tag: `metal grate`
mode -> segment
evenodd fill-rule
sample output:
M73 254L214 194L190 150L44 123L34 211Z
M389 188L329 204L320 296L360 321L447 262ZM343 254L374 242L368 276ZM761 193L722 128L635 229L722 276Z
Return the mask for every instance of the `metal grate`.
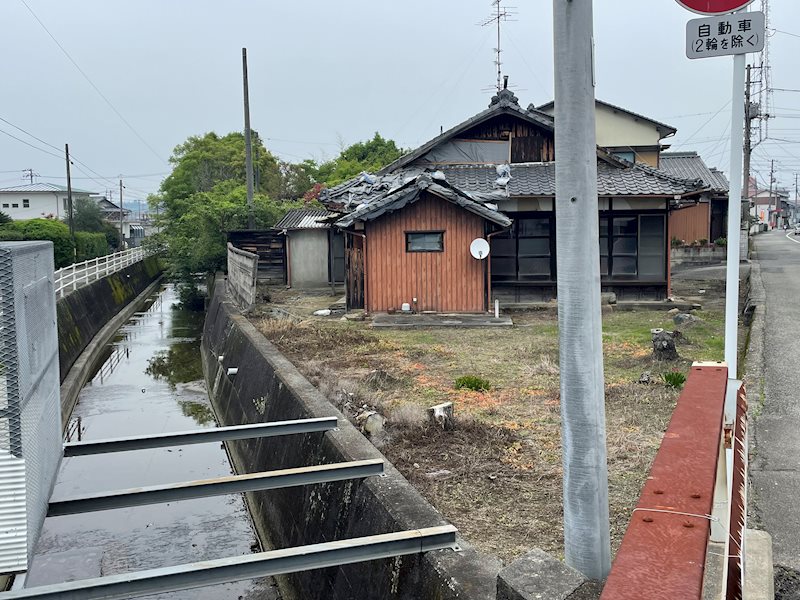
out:
M62 453L61 448L58 347L53 276L53 252L51 242L0 242L0 374L0 523L0 571L9 572L25 570L43 522Z

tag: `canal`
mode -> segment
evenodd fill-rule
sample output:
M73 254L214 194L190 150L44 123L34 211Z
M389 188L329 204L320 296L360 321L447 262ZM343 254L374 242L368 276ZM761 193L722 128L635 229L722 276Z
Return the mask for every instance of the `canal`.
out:
M148 298L107 347L80 395L68 427L68 440L87 440L217 427L205 389L200 360L200 340L204 314L180 309L175 287L168 284ZM222 496L46 519L25 587L29 587L245 554L261 550L242 495ZM79 495L133 487L218 477L233 473L228 457L220 442L179 447L63 459L52 499L58 500ZM216 600L275 600L280 597L272 579L261 579L149 596L153 598Z

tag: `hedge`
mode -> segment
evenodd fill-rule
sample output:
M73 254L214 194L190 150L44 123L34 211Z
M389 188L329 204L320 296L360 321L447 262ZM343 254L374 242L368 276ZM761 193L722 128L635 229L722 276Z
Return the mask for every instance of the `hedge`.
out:
M53 242L55 267L57 269L72 264L74 256L74 248L67 225L58 221L46 219L32 219L16 221L0 226L0 232L11 231L21 232L24 240L48 240Z
M75 233L76 249L76 262L80 262L109 254L109 245L105 233L93 233L79 231Z

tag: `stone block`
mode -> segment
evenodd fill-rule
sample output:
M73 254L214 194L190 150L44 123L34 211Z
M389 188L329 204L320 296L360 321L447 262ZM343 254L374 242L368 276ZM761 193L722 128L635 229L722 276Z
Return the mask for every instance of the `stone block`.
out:
M599 596L599 585L589 580L580 573L543 551L535 549L516 560L501 570L497 579L497 600L596 600Z

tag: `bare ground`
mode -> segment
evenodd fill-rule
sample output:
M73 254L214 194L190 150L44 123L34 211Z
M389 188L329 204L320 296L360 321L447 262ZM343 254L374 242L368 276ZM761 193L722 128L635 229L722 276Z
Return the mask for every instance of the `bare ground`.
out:
M480 329L370 330L368 324L326 319L296 320L252 317L259 329L284 352L311 381L355 423L363 423L358 417L374 409L388 418L384 431L373 437L373 441L424 496L478 548L510 561L534 546L563 557L561 440L556 316L547 312L515 315L515 327L507 329ZM685 341L677 348L682 358L670 364L651 359L650 328L673 328L669 314L656 312L621 312L605 315L604 338L611 524L614 552L618 546L680 392L664 385L660 374L677 369L686 373L692 360L720 360L722 352L722 316L714 310L697 313L701 320L683 330ZM448 432L427 423L426 408L444 401L455 402L457 426ZM466 374L487 378L492 387L484 392L455 389L454 379ZM651 384L637 383L644 371L651 372Z

